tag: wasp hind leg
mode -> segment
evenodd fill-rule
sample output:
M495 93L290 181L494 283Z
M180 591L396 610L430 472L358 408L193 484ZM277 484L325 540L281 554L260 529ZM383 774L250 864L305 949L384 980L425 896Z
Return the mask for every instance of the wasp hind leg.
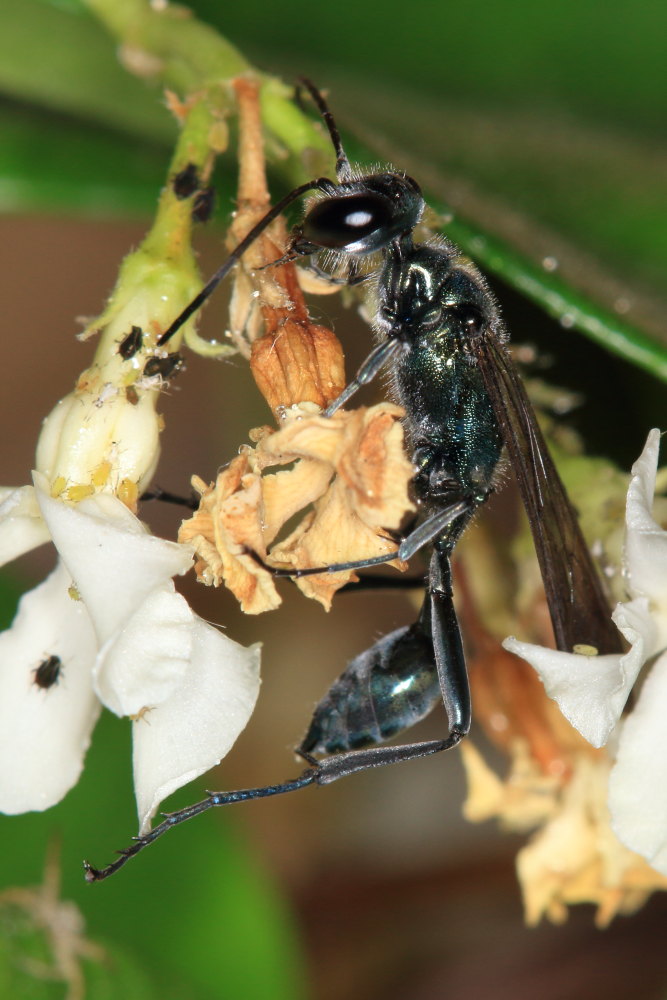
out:
M165 816L162 822L121 852L117 860L100 870L84 862L85 876L89 882L100 881L112 875L148 845L175 826L213 807L293 792L313 784L324 785L366 769L393 764L438 753L455 747L470 729L471 715L469 687L460 633L453 603L448 551L435 546L431 559L428 588L418 622L387 635L353 660L318 707L299 751L310 764L300 776L279 784L227 792L210 792L203 801ZM450 727L444 739L385 746L373 745L413 725L430 712L440 699L444 705ZM319 752L332 754L319 760L312 755Z
M298 751L317 770L313 780L318 784L327 784L358 771L438 753L456 746L469 730L471 721L470 693L460 632L453 604L449 560L446 552L435 549L431 561L428 590L418 621L385 636L353 660L316 709L309 729ZM449 722L449 733L444 739L386 746L375 745L410 727L428 714L439 701L443 702ZM314 763L313 753L333 754Z

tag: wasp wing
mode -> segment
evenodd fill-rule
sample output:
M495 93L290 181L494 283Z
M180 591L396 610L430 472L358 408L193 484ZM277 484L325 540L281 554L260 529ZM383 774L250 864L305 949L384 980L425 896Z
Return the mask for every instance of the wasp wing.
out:
M558 648L570 652L576 644L592 645L601 653L622 652L620 636L611 619L609 605L575 512L549 452L524 386L506 347L498 341L489 328L473 339L471 345L510 456L530 524Z

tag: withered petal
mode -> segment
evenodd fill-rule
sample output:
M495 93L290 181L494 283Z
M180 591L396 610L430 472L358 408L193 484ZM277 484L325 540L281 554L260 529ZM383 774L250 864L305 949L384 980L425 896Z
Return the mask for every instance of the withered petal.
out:
M278 565L285 565L300 569L377 557L395 550L396 542L362 521L350 507L348 494L343 483L336 479L312 512L285 541L271 550L271 561ZM353 570L338 573L316 575L297 579L297 585L304 595L317 600L329 611L334 593L347 583L359 579ZM403 569L406 565L395 561L388 564Z
M245 550L251 549L264 557L265 549L259 512L261 496L260 477L248 470L251 465L249 453L241 454L220 473L214 485L208 487L199 479L193 479L193 485L202 496L199 510L181 525L179 540L193 545L197 556L195 567L198 579L208 585L218 586L223 582L236 596L244 612L255 614L278 607L281 602L271 575L256 562Z

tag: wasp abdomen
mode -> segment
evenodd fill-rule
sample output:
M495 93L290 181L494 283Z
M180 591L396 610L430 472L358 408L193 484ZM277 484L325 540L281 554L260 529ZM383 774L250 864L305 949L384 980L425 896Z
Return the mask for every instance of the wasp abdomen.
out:
M369 649L354 658L317 707L300 749L304 753L335 753L380 743L413 725L428 714L441 699L431 640L418 622L399 629L380 639Z

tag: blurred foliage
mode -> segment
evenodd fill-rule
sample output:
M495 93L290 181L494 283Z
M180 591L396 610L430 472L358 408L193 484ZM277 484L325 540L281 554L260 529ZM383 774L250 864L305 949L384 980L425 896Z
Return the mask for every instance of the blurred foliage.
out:
M397 0L355 8L354 19L328 9L303 11L301 4L256 4L250 19L243 7L198 0L191 7L266 70L282 71L287 81L305 73L335 88L336 113L366 140L357 152L368 163L369 149L388 156L423 180L433 203L445 213L447 233L479 262L550 313L642 367L667 379L662 279L667 263L665 149L660 145L667 76L660 44L667 18L664 7L647 3L637 10L626 0L601 16L596 4L569 1L555 8L535 7L524 0L484 5L472 19L465 5L412 4L409 14ZM117 62L115 45L79 0L24 0L20 5L5 3L0 48L0 89L5 95L3 144L0 148L0 207L6 211L57 210L111 217L150 209L162 179L163 148L173 132L157 86L130 76ZM282 160L274 147L273 160L285 188L305 178L294 159ZM217 178L223 207L230 204L234 179L227 168ZM368 129L382 129L384 145ZM113 155L119 143L126 155Z

